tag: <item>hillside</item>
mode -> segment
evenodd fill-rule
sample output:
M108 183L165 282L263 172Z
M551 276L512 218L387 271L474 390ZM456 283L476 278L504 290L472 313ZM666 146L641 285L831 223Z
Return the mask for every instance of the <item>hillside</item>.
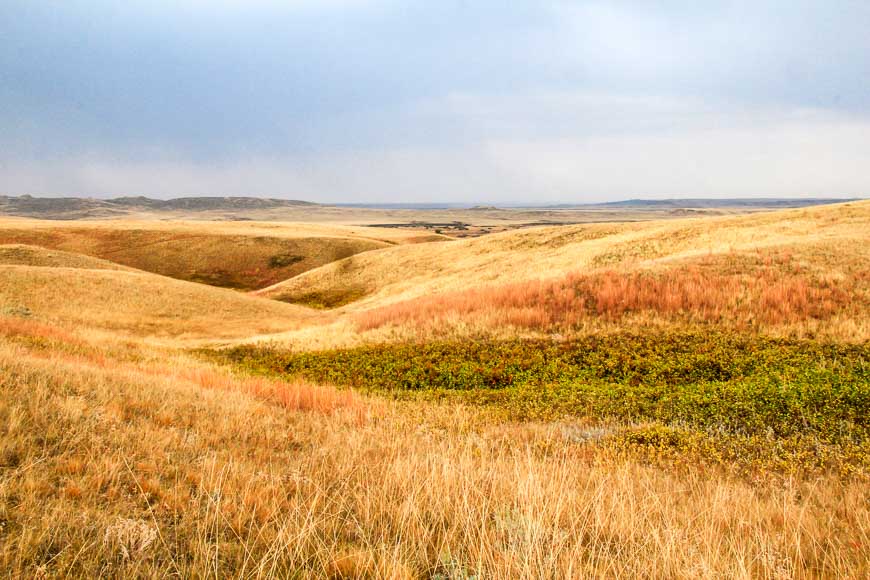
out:
M121 270L131 269L113 262L75 253L22 244L6 244L0 246L0 265L10 265L96 269Z
M109 269L87 269L77 266L43 266L2 264L0 268L0 314L21 317L31 321L58 324L64 327L107 331L127 336L193 340L248 336L252 334L283 331L295 328L312 316L306 309L222 289L178 280L144 272Z
M281 223L151 222L62 223L9 218L0 222L5 235L43 245L0 244L0 568L13 577L193 577L432 578L645 577L729 577L867 577L868 528L870 304L869 203L737 217L535 228L435 244L407 231ZM330 309L319 310L122 266L87 252L159 269L169 263L239 272L300 240L336 248L335 240L378 247L322 266L260 292Z
M344 259L259 291L259 295L289 302L310 303L316 296L345 296L347 300L334 300L336 304L353 302L351 309L360 310L421 296L476 287L563 276L572 272L608 269L624 270L663 261L732 252L812 244L845 248L844 253L857 252L856 259L865 252L867 230L870 226L870 201L850 203L751 215L632 223L530 228L444 244L387 248Z
M363 228L293 224L260 224L253 222L210 223L206 222L160 222L123 220L67 223L8 218L0 220L0 244L25 244L80 254L179 279L243 290L262 288L303 272L358 253L432 237L409 232Z

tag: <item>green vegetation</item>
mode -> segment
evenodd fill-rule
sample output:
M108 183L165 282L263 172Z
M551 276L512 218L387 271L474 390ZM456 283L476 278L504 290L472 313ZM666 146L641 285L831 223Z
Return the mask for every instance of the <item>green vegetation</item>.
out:
M287 267L305 260L305 256L289 254L277 254L279 255L274 255L269 258L269 268L282 268Z
M359 286L349 286L341 288L333 288L296 294L278 295L271 296L271 298L282 302L304 306L319 309L328 309L337 308L354 302L363 298L369 293L366 288Z
M389 393L395 396L449 400L497 407L513 420L550 420L574 416L633 425L654 425L621 431L615 442L621 448L690 449L707 456L733 447L736 440L769 458L776 452L811 454L802 463L827 464L831 445L839 458L848 454L850 464L863 463L870 439L870 347L714 333L671 333L593 336L568 342L533 340L454 342L369 346L348 350L296 353L242 346L216 355L252 372L283 376L300 376L316 381Z

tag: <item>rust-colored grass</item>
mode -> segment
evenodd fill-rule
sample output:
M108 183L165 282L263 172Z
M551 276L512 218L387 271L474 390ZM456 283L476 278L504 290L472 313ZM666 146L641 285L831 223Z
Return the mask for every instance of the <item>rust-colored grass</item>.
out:
M365 253L309 271L279 284L259 291L260 295L291 301L310 295L342 294L349 289L363 289L353 303L343 307L344 311L356 312L416 298L482 287L564 277L572 272L592 272L607 268L618 272L633 271L641 267L655 268L662 262L735 252L772 251L778 249L801 251L803 247L824 248L827 255L819 255L820 263L841 262L846 258L857 265L870 263L867 233L870 229L870 200L853 203L751 215L633 223L529 228L444 244L403 245Z
M299 379L288 381L278 381L260 377L248 378L238 377L206 367L185 369L175 375L181 379L205 388L240 392L278 405L287 410L295 411L314 412L327 415L342 409L355 411L362 420L373 406L351 390L344 390L318 385Z
M468 324L477 321L488 326L504 326L540 331L569 330L592 318L613 322L631 315L653 314L670 321L713 323L744 329L782 326L810 320L824 321L841 314L863 315L870 311L870 301L866 289L870 281L870 269L835 278L816 274L787 252L715 256L662 268L623 272L608 270L592 273L575 273L556 280L523 282L420 298L371 310L356 315L358 327L363 332L387 325L434 326L451 319L461 320Z

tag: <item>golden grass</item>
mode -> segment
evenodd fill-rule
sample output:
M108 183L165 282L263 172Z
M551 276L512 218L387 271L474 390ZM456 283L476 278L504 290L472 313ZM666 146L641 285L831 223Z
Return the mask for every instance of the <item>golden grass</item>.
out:
M5 244L0 246L0 265L18 265L48 267L61 267L91 269L126 270L130 269L113 262L75 253L67 252L22 244Z
M0 244L26 244L104 259L131 267L179 279L246 290L268 286L308 270L355 254L396 244L416 241L420 236L409 232L308 224L276 224L204 222L140 222L128 220L115 220L107 222L55 222L0 218Z
M181 281L143 272L72 268L0 265L0 313L22 314L42 321L112 331L132 336L173 338L179 340L212 339L247 336L255 333L274 332L295 328L312 315L306 309L246 295L234 291Z
M504 424L471 409L377 401L313 386L298 405L272 396L281 383L261 386L185 356L123 343L95 343L86 337L54 338L45 326L19 321L0 342L0 566L11 576L153 576L409 578L634 577L723 577L752 578L867 577L870 567L866 554L870 531L866 480L742 480L700 467L665 470L614 455L583 434L599 432L582 423ZM304 383L287 387L304 392Z
M805 244L836 245L843 254L856 253L855 261L866 255L867 233L870 229L870 201L733 217L720 217L634 223L532 228L444 244L407 245L368 252L312 270L271 287L258 291L259 295L290 301L306 294L337 292L352 288L366 296L344 310L357 311L428 295L477 287L559 277L578 271L586 272L606 268L624 271L669 260Z

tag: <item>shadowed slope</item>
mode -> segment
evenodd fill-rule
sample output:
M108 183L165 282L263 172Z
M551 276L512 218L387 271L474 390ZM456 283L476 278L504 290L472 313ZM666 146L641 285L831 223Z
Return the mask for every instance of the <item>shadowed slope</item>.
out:
M303 272L358 253L416 240L419 236L407 232L401 233L374 229L293 224L270 224L183 222L172 223L119 221L66 224L33 220L8 219L0 220L0 243L20 243L83 254L139 269L179 279L244 290L251 290L279 282Z

